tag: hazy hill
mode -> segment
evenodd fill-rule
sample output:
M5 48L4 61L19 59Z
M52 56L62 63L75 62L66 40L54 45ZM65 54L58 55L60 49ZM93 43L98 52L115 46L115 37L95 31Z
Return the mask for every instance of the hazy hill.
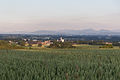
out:
M113 31L105 30L101 30L97 31L92 29L86 29L84 30L62 30L56 31L42 30L37 31L30 33L32 34L45 35L120 35L120 32Z
M40 30L32 32L18 31L7 33L5 34L29 34L42 35L120 35L120 31L116 31L102 30L97 30L99 31L92 29L86 29L82 30L61 30L57 31L59 30L54 31L46 30Z

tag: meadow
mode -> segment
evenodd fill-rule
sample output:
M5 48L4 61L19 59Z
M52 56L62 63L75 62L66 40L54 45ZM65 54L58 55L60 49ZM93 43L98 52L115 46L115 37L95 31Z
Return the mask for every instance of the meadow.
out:
M40 50L0 50L0 80L119 80L120 78L120 50L118 49L42 49Z

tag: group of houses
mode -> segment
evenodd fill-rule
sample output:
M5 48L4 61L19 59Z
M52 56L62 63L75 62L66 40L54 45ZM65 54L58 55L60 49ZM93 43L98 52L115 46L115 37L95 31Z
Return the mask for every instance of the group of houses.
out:
M27 47L47 47L51 45L52 44L54 43L50 40L45 41L33 40L27 40L25 39L21 41L19 42L20 41L16 42L18 41L9 41L10 46L11 45L16 44L14 45L19 45ZM20 44L22 41L23 44L22 45Z
M27 40L25 38L25 46L40 47L47 47L51 45L52 43L53 45L53 41L50 40L44 41L32 40L33 41ZM61 38L56 41L58 42L64 42L65 41L61 36Z
M51 45L52 43L53 45L53 42L49 40L43 42L41 41L36 41L32 40L34 41L29 41L25 42L25 46L28 47L26 46L39 47L47 47Z
M40 41L42 40L32 39L34 40L28 39L24 39L20 41L9 41L9 44L12 44L10 45L14 44L24 46L27 47L49 47L52 43L53 45L53 41L52 40ZM61 36L60 38L55 41L59 42L65 42L65 41ZM103 44L108 45L112 45L114 43L110 42L103 42ZM23 44L21 45L20 42L23 42ZM74 45L76 44L78 43L74 43ZM120 42L119 41L119 43L120 43Z
M36 47L47 47L51 45L52 43L53 45L53 41L52 40L40 41L42 40L32 39L34 40L28 39L23 39L22 42L24 43L24 46L29 47L27 46ZM19 42L20 41L9 41L9 44L18 44L18 46L21 41ZM62 38L55 40L58 42L64 42L65 40L61 37ZM23 45L22 45L22 46L23 46Z

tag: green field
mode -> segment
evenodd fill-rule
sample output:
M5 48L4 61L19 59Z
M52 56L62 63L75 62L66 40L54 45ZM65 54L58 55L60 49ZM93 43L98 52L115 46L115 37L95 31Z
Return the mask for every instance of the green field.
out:
M39 50L0 50L0 80L120 80L120 50L118 49L43 49Z

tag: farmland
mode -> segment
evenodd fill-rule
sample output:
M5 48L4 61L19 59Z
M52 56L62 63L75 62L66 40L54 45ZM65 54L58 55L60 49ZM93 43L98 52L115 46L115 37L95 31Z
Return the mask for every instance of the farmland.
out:
M0 80L119 80L120 78L120 50L118 49L86 49L82 48L84 49L50 49L32 50L0 50Z

